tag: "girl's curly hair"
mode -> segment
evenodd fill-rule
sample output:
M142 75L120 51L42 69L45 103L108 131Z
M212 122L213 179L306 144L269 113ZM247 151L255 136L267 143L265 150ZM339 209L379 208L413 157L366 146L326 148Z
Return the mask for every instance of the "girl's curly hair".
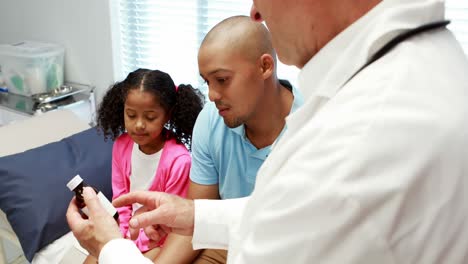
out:
M180 85L176 87L171 77L167 73L157 70L139 69L130 73L125 80L116 83L106 92L98 109L97 126L103 133L106 139L111 137L112 141L125 132L124 113L124 107L125 101L130 90L135 89L141 89L154 95L158 99L160 104L171 116L163 131L167 138L174 137L177 142L186 145L190 150L192 133L196 119L204 104L204 97L200 91L190 85Z

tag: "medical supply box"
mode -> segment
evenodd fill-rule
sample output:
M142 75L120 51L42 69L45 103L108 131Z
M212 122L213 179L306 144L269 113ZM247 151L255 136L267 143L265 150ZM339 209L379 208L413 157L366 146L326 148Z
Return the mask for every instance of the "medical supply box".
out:
M26 96L52 91L62 85L64 80L64 48L57 44L46 43L30 41L25 41L13 44L0 44L0 70L7 88L9 92Z

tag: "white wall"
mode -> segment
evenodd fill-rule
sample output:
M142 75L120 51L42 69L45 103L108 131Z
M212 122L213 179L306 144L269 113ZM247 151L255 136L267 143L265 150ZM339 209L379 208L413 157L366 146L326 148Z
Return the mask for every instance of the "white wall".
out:
M99 101L105 91L113 81L113 71L109 0L0 0L0 43L13 43L25 40L30 40L50 42L62 44L65 48L65 80L94 85L96 89L96 96Z

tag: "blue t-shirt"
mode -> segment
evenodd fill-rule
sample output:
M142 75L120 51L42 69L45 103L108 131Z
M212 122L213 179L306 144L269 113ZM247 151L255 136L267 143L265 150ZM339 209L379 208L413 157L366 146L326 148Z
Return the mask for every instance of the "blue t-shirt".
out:
M190 179L197 184L208 185L219 184L219 191L221 199L238 198L250 195L254 188L257 172L264 161L271 151L271 145L258 150L248 139L245 135L244 125L234 128L230 128L225 125L223 118L219 115L214 103L209 102L200 113L195 124L192 139L192 164L190 174ZM297 89L292 88L294 99L290 112L294 112L303 102L302 96ZM285 126L279 136L280 138L286 128Z

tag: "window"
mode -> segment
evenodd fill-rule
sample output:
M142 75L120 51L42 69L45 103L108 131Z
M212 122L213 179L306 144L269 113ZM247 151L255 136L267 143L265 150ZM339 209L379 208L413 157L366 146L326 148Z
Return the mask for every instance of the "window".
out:
M143 67L162 70L170 73L176 83L188 83L206 89L198 73L197 54L199 46L206 33L216 24L226 17L234 15L249 15L252 0L119 0L113 2L113 25L119 25L113 29L114 54L116 73L115 78L119 80L124 78L132 70ZM453 21L449 27L455 34L468 55L468 0L447 0L447 17ZM297 84L297 75L298 71L295 67L278 64L278 77L290 80L293 84Z
M446 0L446 14L447 18L453 22L448 26L454 33L456 37L460 42L466 54L468 55L468 0Z
M117 6L118 25L117 30L118 37L113 37L120 42L116 48L118 52L117 57L120 62L120 70L118 79L123 79L130 72L138 68L145 68L158 69L169 73L177 84L182 83L196 84L198 73L196 57L198 38L198 10L197 6L199 1L193 0L119 0Z
M187 83L206 89L202 80L199 76L197 58L198 48L206 33L216 24L225 18L234 15L249 15L251 6L253 0L122 0L117 0L114 5L113 15L117 19L111 23L117 26L113 31L114 46L117 72L115 78L119 80L125 78L129 72L142 67L162 70L169 73L173 78L176 84ZM278 65L278 77L290 80L295 85L298 71L294 66Z

